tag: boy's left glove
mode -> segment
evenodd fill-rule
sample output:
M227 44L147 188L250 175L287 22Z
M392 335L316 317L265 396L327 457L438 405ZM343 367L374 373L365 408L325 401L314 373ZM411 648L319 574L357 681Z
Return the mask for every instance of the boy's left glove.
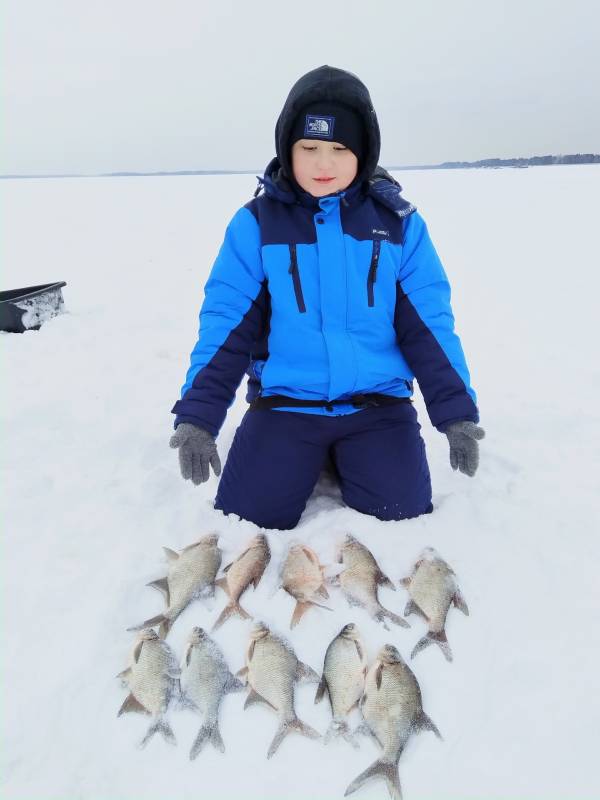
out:
M462 473L472 477L476 473L479 462L479 447L478 440L484 439L485 433L484 429L478 426L473 421L461 421L450 424L445 432L450 446L450 463L453 470L459 469Z

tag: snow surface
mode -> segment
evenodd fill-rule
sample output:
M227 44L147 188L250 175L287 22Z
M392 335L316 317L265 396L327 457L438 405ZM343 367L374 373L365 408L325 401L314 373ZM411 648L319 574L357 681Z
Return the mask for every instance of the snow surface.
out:
M1 796L7 800L176 800L201 797L294 800L341 798L349 782L378 756L377 746L365 739L356 753L343 740L326 746L291 734L270 762L264 756L278 724L271 710L256 705L242 712L243 694L227 695L220 716L226 755L208 748L192 763L187 754L202 720L189 710L170 715L178 747L155 737L144 751L137 748L149 721L138 715L115 716L125 695L115 675L125 667L133 638L125 627L162 610L161 596L143 584L166 573L161 547L181 548L212 529L221 532L225 564L256 531L255 526L212 510L217 479L197 488L180 478L176 452L169 449L172 403L178 398L196 333L203 286L229 219L256 188L252 175L2 181L4 288L64 280L65 313L24 334L0 334L3 368L3 687ZM336 487L323 477L296 531L268 534L274 557L258 589L243 597L243 606L291 640L299 657L320 672L327 644L346 622L357 622L371 657L388 641L406 657L425 629L411 616L412 628L386 631L332 590L333 612L313 608L293 632L288 628L294 602L284 591L273 595L281 557L291 539L305 541L330 565L336 544L347 530L367 544L394 581L406 575L422 548L433 545L455 570L471 615L450 611L447 630L455 661L449 665L435 646L411 662L422 688L425 710L440 728L444 742L425 732L412 739L399 765L405 800L508 798L591 798L600 796L600 774L596 765L600 703L598 690L600 531L599 519L600 363L598 356L598 166L565 166L517 170L412 171L396 175L424 216L453 284L453 305L487 433L476 479L451 472L446 438L435 431L418 403L433 478L435 513L409 522L381 522L343 507ZM211 609L199 601L180 617L168 639L180 658L193 625L210 626L226 601L219 589ZM241 667L250 624L235 618L214 634L233 671ZM303 685L297 692L298 714L323 733L330 719L328 704L313 705L315 686ZM245 408L242 390L217 442L224 457ZM383 604L401 613L408 595L401 589L380 591ZM356 792L357 800L387 797L384 784L377 781Z

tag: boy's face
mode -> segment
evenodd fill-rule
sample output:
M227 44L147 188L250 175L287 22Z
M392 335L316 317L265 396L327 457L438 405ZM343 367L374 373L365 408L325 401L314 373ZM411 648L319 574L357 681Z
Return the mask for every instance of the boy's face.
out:
M358 168L358 159L352 151L340 143L309 139L300 139L295 142L292 148L291 154L294 177L300 187L313 196L320 197L346 189L356 177Z

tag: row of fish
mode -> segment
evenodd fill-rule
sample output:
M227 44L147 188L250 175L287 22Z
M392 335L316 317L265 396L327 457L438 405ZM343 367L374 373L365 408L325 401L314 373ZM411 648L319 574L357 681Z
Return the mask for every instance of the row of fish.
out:
M249 615L240 604L240 598L250 585L257 587L271 558L268 540L264 534L256 535L241 554L223 570L224 576L217 579L222 557L217 534L209 534L179 553L164 547L168 562L168 575L148 584L164 593L167 607L164 612L128 629L139 630L158 625L160 636L165 638L176 619L194 599L214 596L216 585L224 590L230 599L213 626L213 632L234 614L248 620ZM339 586L350 605L360 606L388 630L387 621L403 627L410 627L406 619L381 606L378 595L379 585L396 590L394 583L381 569L369 549L351 535L347 535L338 550L337 559L343 569L336 575L325 577L326 568L321 564L315 552L305 544L294 544L289 549L280 571L280 586L297 601L289 627L295 627L308 609L315 606L329 608L322 602L329 599L328 585ZM438 645L448 660L453 660L445 631L446 616L452 603L467 615L468 608L458 587L455 574L448 564L431 548L427 548L416 563L410 575L399 582L410 594L404 615L417 614L424 619L428 627L428 634L419 641L412 652L413 656L432 642Z
M268 759L276 752L284 738L293 731L314 739L322 738L318 732L298 718L294 702L295 685L299 681L318 683L315 704L327 696L331 707L332 721L324 738L325 742L339 735L356 748L356 734L370 735L382 749L381 757L351 782L344 794L349 795L371 778L383 777L394 800L402 798L397 765L410 735L428 729L441 739L439 731L423 709L421 692L416 678L393 645L384 645L370 667L359 631L354 623L346 624L326 649L321 679L310 666L300 661L288 641L273 632L263 623L256 623L252 628L245 655L245 665L234 677L218 646L201 628L195 627L190 636L180 666L169 645L151 629L143 629L137 637L128 666L119 676L130 691L118 713L136 712L152 715L152 722L142 742L142 747L158 731L170 742L175 743L174 734L165 716L172 704L197 710L204 715L203 723L190 749L190 759L194 759L208 741L221 753L225 749L218 725L219 711L224 695L248 688L244 709L255 703L265 704L278 715L278 727L267 753ZM348 716L355 707L359 707L364 721L354 732L349 731Z

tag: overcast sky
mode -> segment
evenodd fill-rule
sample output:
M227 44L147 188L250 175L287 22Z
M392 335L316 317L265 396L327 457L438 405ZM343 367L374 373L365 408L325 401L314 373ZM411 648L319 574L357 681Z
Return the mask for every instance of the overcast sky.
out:
M442 161L600 151L600 6L596 0L451 0L262 0L4 0L1 15L2 132L0 174L11 174L212 169L261 169L274 154L274 125L289 89L300 75L324 63L354 72L368 85L382 130L382 165L436 164Z

